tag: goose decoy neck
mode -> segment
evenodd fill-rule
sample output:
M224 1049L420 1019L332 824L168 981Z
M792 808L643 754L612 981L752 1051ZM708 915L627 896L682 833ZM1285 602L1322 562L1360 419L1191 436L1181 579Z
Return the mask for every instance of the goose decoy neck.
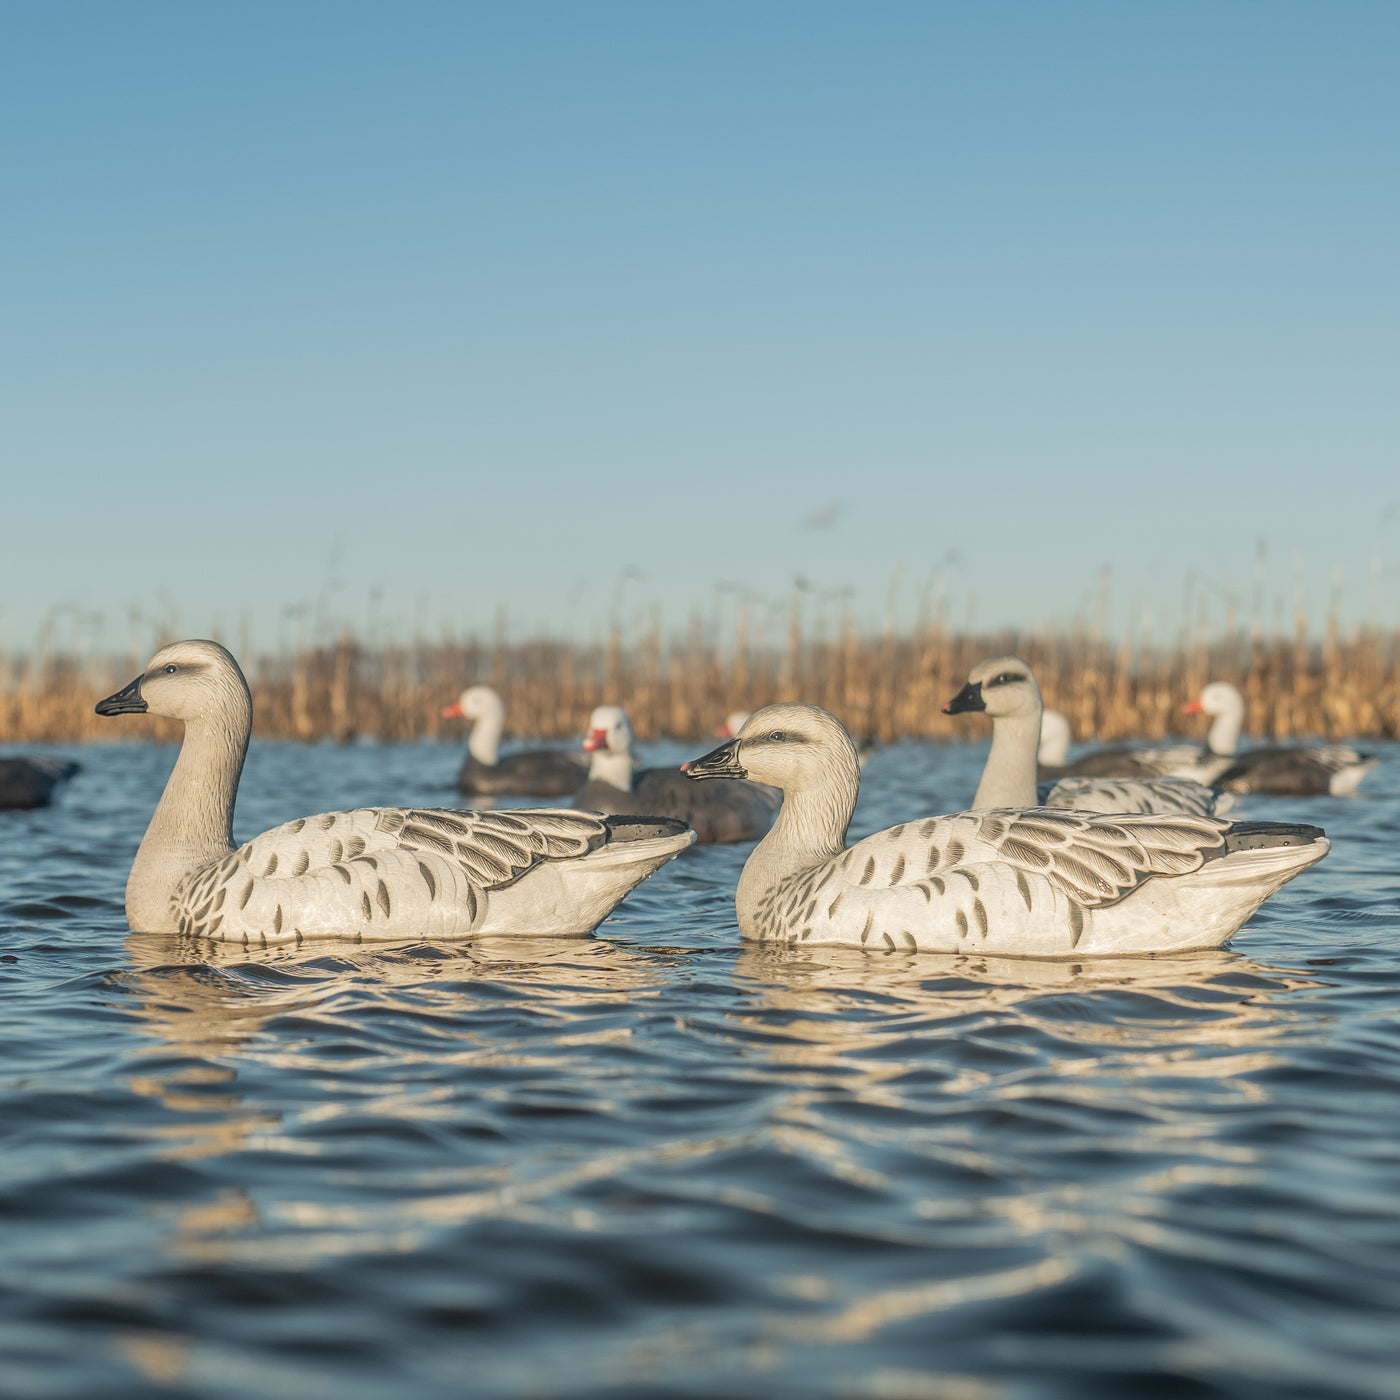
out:
M184 873L204 861L218 859L232 850L232 823L238 785L251 733L252 706L246 681L234 658L220 645L206 640L173 643L155 654L140 677L99 704L97 712L109 715L145 712L184 721L185 732L179 755L135 858L126 889L127 917L133 928L161 928L168 915L168 901Z

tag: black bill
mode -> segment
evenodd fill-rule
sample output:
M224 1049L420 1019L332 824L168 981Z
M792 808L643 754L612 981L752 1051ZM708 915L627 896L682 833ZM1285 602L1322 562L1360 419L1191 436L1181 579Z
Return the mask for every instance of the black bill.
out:
M974 711L985 711L985 704L982 693L981 683L968 683L953 697L943 705L942 709L945 714L955 714Z
M738 758L739 743L737 739L723 744L701 757L682 765L682 771L690 778L696 780L722 778L744 779L747 775Z
M98 702L95 707L96 714L107 716L112 716L133 713L146 713L148 704L140 695L140 684L145 676L138 676L124 688Z

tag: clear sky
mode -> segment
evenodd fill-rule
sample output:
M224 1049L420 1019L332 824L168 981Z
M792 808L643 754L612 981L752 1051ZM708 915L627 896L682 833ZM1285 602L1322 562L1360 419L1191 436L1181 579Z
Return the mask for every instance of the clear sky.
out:
M1394 623L1400 603L1400 4L1376 3L753 3L43 3L0 10L0 645L27 645L47 615L127 643L132 609L196 635L246 619L264 643L301 603L357 623L488 628L503 603L513 629L578 630L654 602L673 625L716 604L716 583L782 600L798 576L878 620L899 568L901 617L939 576L955 620L1032 625L1082 614L1109 566L1115 619L1148 608L1173 628L1188 574L1205 596L1250 598L1260 538L1266 591L1292 601L1295 576L1318 615L1341 568L1348 613Z

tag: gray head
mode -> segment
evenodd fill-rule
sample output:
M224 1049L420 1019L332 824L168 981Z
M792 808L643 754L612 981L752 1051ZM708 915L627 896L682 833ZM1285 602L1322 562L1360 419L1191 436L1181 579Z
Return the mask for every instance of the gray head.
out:
M185 640L162 647L149 661L143 673L118 692L97 703L96 712L107 717L130 713L148 713L189 722L204 719L228 720L232 717L251 715L251 701L247 683L235 658L220 644L207 640Z
M991 718L1040 716L1043 702L1032 669L1018 657L1007 655L984 660L972 668L967 684L942 707L944 713L953 714L975 711L984 712Z
M735 738L682 767L690 778L746 778L778 788L787 793L818 789L830 783L833 773L858 785L859 766L855 746L841 723L819 706L790 703L766 706L750 715Z

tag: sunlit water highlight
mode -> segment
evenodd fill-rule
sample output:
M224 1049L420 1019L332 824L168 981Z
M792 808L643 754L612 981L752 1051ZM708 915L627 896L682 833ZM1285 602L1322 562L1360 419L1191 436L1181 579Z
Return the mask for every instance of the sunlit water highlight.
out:
M1355 800L1247 801L1239 815L1320 821L1335 841L1332 856L1274 898L1226 951L1167 959L1055 963L740 946L731 896L747 848L699 848L642 885L593 940L494 939L477 944L223 952L127 933L121 905L126 869L174 757L170 748L73 750L86 767L50 811L0 814L0 986L6 1022L0 1084L0 1394L49 1397L794 1397L1400 1396L1400 749L1385 745L1386 761ZM443 746L265 747L251 751L237 819L240 838L310 811L376 803L452 805L457 751ZM882 750L868 766L855 834L967 803L985 749L907 746Z

